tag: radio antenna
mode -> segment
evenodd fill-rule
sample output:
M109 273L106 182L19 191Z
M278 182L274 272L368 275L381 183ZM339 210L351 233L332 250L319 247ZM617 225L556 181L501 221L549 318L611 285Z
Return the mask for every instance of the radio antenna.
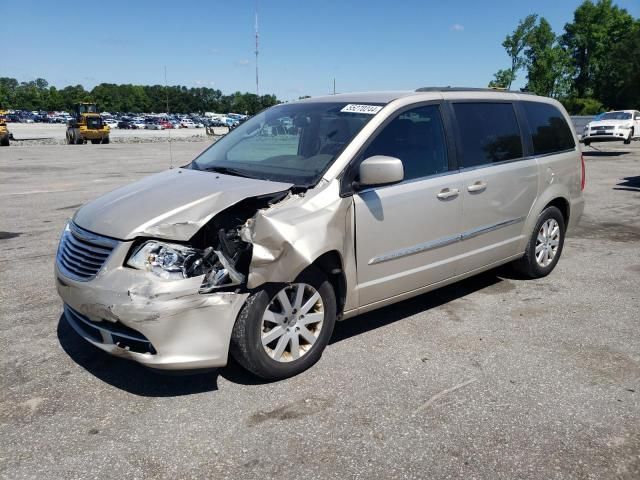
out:
M166 108L167 120L168 122L169 110L169 96L167 80L167 68L165 65L164 70L165 87L166 101ZM171 134L171 129L167 129L168 131L169 143L170 165L170 169L173 169L172 143Z

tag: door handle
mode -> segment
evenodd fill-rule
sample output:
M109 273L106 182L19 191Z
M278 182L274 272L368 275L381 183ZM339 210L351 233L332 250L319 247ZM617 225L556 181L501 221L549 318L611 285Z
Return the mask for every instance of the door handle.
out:
M477 181L473 184L468 186L467 188L468 192L475 193L481 192L485 190L487 186L487 183L482 181Z
M459 195L459 190L457 189L443 188L436 196L440 199L447 199L455 197Z

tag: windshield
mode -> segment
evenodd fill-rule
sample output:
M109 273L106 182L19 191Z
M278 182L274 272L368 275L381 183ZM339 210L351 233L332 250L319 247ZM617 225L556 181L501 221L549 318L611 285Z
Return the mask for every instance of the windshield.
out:
M191 168L198 170L209 170L261 179L291 183L302 186L314 186L325 170L343 149L360 130L383 106L377 105L356 105L336 102L320 103L299 103L278 105L262 112L235 129L204 152L192 162Z
M613 111L615 112L610 112L603 114L600 118L600 120L627 120L632 118L630 113L621 111Z

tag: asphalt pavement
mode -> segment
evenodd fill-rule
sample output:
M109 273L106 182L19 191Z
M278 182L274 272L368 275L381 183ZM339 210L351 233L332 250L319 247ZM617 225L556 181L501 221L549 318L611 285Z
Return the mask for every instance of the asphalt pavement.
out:
M170 166L168 144L0 147L0 478L82 479L295 478L639 479L640 473L640 141L630 145L596 145L601 151L585 147L587 172L586 209L581 223L570 235L557 268L549 277L535 281L518 279L503 268L339 324L320 362L307 372L283 382L263 383L233 364L217 371L193 376L171 376L155 373L128 361L110 357L82 341L61 318L62 305L54 289L53 267L56 245L65 222L80 205L102 193ZM208 142L180 142L172 145L173 165L182 165L207 146Z

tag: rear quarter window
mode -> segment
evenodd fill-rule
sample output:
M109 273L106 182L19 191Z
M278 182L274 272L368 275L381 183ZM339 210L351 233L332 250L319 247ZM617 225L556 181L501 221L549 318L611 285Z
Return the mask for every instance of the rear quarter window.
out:
M569 126L561 112L554 106L549 104L534 102L522 102L528 123L533 144L534 154L538 155L564 151L574 149L575 145L574 138Z
M460 134L462 151L462 167L466 168L522 158L523 154L522 140L519 127L512 103L492 103L488 102L468 103L453 103L456 120Z

